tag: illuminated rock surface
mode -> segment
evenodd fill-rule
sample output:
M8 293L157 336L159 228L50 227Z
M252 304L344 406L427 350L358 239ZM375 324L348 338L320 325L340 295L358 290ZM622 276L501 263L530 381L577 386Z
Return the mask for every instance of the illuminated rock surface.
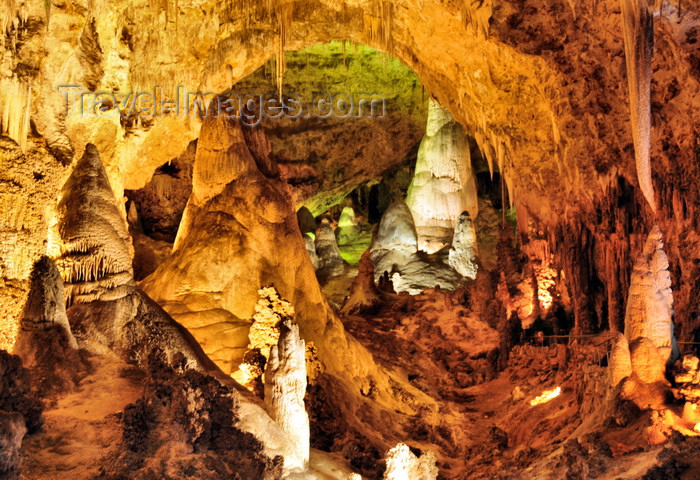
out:
M436 459L432 452L427 452L418 457L412 453L407 445L400 443L387 453L386 461L387 467L384 476L384 480L436 480L438 473L437 465L435 465Z
M698 2L612 0L382 1L96 2L3 2L0 11L0 347L23 355L31 371L20 374L19 359L0 363L0 411L12 412L44 402L44 428L30 427L22 440L22 476L33 479L126 478L356 479L379 480L385 475L385 453L401 442L412 452L433 451L440 478L698 478L697 363L690 355L676 365L675 335L684 354L697 353L700 262L698 133L700 103ZM242 359L261 372L264 356L253 348L245 358L261 288L272 288L293 307L300 334L307 342L308 472L290 471L281 459L299 455L288 436L263 408L260 379L251 394L229 378ZM384 117L266 118L254 129L182 112L192 99L179 101L180 112L128 113L129 92L163 92L163 100L175 100L178 84L188 90L302 93L305 114L319 95L377 91L387 100ZM364 242L391 203L404 198L418 159L409 205L426 218L397 219L404 230L393 243L392 221L380 223L373 247L359 266L363 242L340 246L344 272L320 286L304 234L316 231L295 216L300 207L338 223L342 206L352 206ZM469 280L449 266L449 243L460 254L454 230L465 209L476 227L480 259L475 278ZM65 281L66 314L78 351L67 333L58 289L33 286L32 269L44 255L55 260ZM5 431L14 467L20 429L11 418ZM50 317L65 341L48 329L20 330ZM91 94L71 98L59 85L79 85ZM456 171L469 164L474 184L463 185ZM427 122L431 99L450 110L437 115ZM479 210L457 205L478 195ZM98 91L105 100L97 110L91 102Z
M428 253L434 253L448 243L463 211L468 211L473 219L478 216L478 206L476 185L472 170L468 142L463 128L453 120L449 112L445 110L435 101L431 101L430 105L425 137L421 143L413 179L406 198L406 203L412 212L418 234L418 248Z
M659 229L656 225L648 235L643 251L635 264L632 274L625 319L625 335L629 341L632 358L632 369L643 382L664 381L664 374L667 364L673 362L678 355L678 348L673 332L673 297L667 257L663 247L663 240Z
M309 429L309 420L304 403L304 396L306 392L307 375L306 368L305 343L299 334L299 327L288 319L281 323L279 341L271 349L265 373L265 403L271 416L289 437L291 442L294 446L294 451L290 456L285 458L285 464L290 469L297 465L304 470L308 469L310 436Z
M316 253L318 257L318 273L321 278L327 279L342 273L344 269L344 264L340 252L335 234L327 219L323 219L316 231L316 237L315 241Z
M477 242L475 230L469 214L465 212L460 215L454 234L451 247L448 253L448 264L463 276L475 279L478 270L477 259Z

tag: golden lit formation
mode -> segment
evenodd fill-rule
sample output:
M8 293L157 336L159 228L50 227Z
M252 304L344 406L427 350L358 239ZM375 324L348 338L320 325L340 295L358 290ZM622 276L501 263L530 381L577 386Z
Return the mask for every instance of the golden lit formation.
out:
M700 478L700 224L700 52L700 4L678 0L464 0L459 2L394 0L203 0L150 2L90 0L0 1L0 479L355 480L603 479Z

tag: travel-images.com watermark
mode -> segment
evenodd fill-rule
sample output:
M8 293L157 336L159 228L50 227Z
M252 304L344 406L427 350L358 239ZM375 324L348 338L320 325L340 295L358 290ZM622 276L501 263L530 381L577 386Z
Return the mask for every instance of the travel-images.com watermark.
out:
M148 120L167 115L189 116L193 115L199 118L210 116L240 119L244 125L258 126L264 118L272 119L285 118L381 118L385 116L386 102L381 94L371 93L318 93L306 104L299 95L285 92L282 96L277 93L252 93L240 94L230 91L219 94L188 91L181 86L177 86L177 93L174 100L164 95L162 87L156 86L152 91L130 92L125 93L100 91L96 92L87 91L80 85L58 85L57 90L65 96L66 116L77 115L84 117L103 117L118 116L124 119L135 119Z

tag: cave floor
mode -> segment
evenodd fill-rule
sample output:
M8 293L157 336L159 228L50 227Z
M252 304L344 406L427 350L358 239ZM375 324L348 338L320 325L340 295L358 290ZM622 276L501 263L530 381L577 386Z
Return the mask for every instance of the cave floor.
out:
M26 479L64 479L69 480L93 478L99 476L103 458L116 453L118 444L122 436L122 428L120 424L120 414L126 405L135 402L142 392L143 373L129 366L115 355L109 354L102 357L92 357L94 371L80 382L75 391L59 396L44 412L45 424L38 433L26 437L23 443L24 454L22 476Z

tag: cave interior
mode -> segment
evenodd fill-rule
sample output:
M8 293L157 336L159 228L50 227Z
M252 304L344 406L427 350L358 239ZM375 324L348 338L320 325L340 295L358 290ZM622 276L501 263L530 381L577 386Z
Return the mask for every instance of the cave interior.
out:
M0 0L0 479L464 480L469 479L700 479L700 0L264 0L125 0Z

